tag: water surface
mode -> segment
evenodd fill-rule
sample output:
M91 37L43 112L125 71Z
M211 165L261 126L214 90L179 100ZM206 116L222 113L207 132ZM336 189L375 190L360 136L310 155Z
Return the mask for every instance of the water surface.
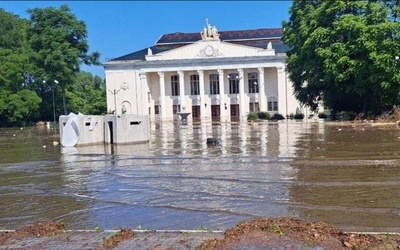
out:
M92 229L96 226L106 229L128 228L191 229L205 227L212 229L227 229L241 221L267 217L291 216L306 220L322 220L346 230L400 231L400 130L394 126L340 125L334 123L285 121L256 123L183 125L171 123L151 123L151 139L148 143L125 145L101 145L67 148L53 145L53 141L58 139L57 131L42 128L0 129L0 228L15 229L31 223L47 220L63 221L71 229ZM211 137L219 138L219 145L207 145L206 140Z

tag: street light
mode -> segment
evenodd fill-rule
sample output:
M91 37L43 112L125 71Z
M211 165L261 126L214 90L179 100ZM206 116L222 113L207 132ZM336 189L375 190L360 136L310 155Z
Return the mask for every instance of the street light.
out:
M121 90L114 89L113 91L109 90L108 91L112 94L114 95L114 105L115 111L114 109L114 114L116 114L116 94Z
M54 82L51 87L52 93L53 110L53 121L55 125L56 122L55 106L55 94L54 96L55 89L57 85L59 82L56 80L54 80ZM44 85L46 82L46 80L43 80Z

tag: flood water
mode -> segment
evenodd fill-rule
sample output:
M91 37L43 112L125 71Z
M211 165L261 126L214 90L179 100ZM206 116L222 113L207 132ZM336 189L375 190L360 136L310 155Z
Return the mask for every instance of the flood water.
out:
M171 123L151 124L151 138L148 143L127 145L102 145L67 148L52 145L54 140L59 140L57 131L44 128L0 129L0 229L15 229L35 222L53 220L66 223L68 229L94 229L97 225L104 229L132 228L153 229L195 229L201 227L211 229L227 229L241 221L259 218L289 216L312 221L321 220L348 231L377 231L400 232L400 129L394 125L378 126L350 124L346 125L314 121L307 122L285 121L258 123L183 125ZM209 137L219 138L219 145L206 145Z

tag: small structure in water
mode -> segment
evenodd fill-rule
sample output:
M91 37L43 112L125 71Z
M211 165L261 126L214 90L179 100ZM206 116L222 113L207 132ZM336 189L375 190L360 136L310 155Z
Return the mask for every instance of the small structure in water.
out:
M69 147L94 144L107 143L113 144L122 143L130 143L145 142L149 140L149 129L148 118L145 116L122 114L124 115L116 115L96 116L79 114L77 115L72 113L67 116L60 116L59 120L60 132L60 141L62 146Z
M145 142L149 140L149 121L148 116L140 115L130 115L124 114L122 115L106 115L104 118L105 129L104 134L104 142L112 144L123 144L130 143Z

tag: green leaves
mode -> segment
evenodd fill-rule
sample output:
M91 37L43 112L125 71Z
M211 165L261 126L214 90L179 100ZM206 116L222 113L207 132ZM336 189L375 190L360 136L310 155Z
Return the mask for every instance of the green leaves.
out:
M375 1L346 1L342 0L310 1L295 0L290 10L291 16L289 22L284 23L284 41L291 49L288 53L288 69L290 78L299 101L314 109L318 108L318 101L323 97L325 105L334 110L364 112L368 109L379 109L393 104L399 94L400 84L397 78L399 71L399 65L394 62L394 55L400 55L400 27L395 14L399 7L399 2Z
M39 114L39 105L42 100L35 92L27 89L24 89L14 93L4 90L0 90L0 109L1 113L0 118L0 125L6 126L7 125L24 125L31 120L37 118Z
M97 114L106 113L106 107L105 93L102 87L104 83L102 79L93 77L90 73L86 73L90 87L84 90L79 87L80 83L76 77L79 73L81 64L97 64L100 56L99 52L88 53L89 45L88 46L86 24L82 21L78 20L67 5L63 5L59 9L51 7L42 9L36 8L29 10L30 20L26 20L0 9L0 126L12 126L28 124L38 120L53 120L53 88L57 116L62 113L67 114L67 98L73 108L72 112L83 112L87 114ZM54 89L54 79L60 83Z
M34 59L34 64L43 68L44 76L49 79L56 79L60 82L63 101L63 112L66 116L68 113L66 102L66 85L72 84L76 73L79 72L80 64L84 63L87 64L98 63L99 53L96 52L91 55L88 54L89 44L88 46L86 24L82 21L78 20L67 5L63 5L58 9L52 7L48 7L43 9L35 8L27 11L30 15L31 23L28 33L32 48L35 54Z

